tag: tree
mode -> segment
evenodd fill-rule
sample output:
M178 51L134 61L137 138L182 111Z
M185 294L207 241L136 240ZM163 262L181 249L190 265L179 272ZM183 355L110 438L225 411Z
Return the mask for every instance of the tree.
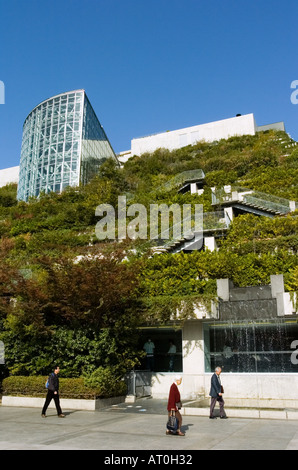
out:
M7 347L7 364L13 374L44 372L54 359L60 360L70 375L77 375L88 369L103 366L112 366L122 369L131 368L138 360L138 355L135 350L135 329L142 320L138 313L138 264L125 261L125 250L113 247L104 250L102 246L100 250L93 249L88 255L76 258L66 256L55 259L44 257L39 259L31 278L20 278L13 291L14 300L3 322L2 338Z

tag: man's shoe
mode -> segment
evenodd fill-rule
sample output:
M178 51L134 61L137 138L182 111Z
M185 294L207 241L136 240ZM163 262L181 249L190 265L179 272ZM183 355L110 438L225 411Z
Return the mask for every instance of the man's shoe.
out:
M226 416L221 416L220 419L228 419L228 417Z
M217 419L217 418L213 416L209 416L209 419Z
M46 418L46 415L44 414L41 415L42 418Z
M63 418L66 416L63 414L64 413L58 415L59 418Z

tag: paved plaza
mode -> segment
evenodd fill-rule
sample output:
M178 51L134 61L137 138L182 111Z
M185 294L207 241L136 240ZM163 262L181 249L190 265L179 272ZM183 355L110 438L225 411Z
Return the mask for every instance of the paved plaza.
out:
M201 450L298 450L298 420L286 420L235 418L211 420L207 417L195 416L184 416L182 430L186 432L184 437L166 435L166 400L141 399L132 404L123 403L100 411L85 411L63 410L66 415L63 419L58 418L54 410L48 410L48 414L46 419L41 418L40 410L35 408L21 408L0 406L0 450L101 450L102 458L111 456L111 451L179 451L183 452Z

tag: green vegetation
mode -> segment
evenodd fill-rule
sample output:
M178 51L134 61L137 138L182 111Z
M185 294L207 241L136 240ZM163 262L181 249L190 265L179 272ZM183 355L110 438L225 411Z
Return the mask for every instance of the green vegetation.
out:
M286 133L269 131L252 136L235 137L210 144L205 142L171 152L164 149L130 159L121 170L110 160L103 164L97 177L85 186L67 189L61 194L44 194L28 203L16 202L16 185L10 185L0 189L0 339L5 345L6 366L2 373L18 376L42 376L47 374L55 361L60 364L62 377L80 378L84 375L93 384L99 381L102 375L109 384L109 370L119 377L138 363L142 355L136 348L138 327L145 323L167 322L178 309L181 319L191 316L195 303L208 304L216 295L216 279L229 277L238 286L269 284L271 274L284 274L286 288L290 291L298 291L297 233L298 217L297 211L286 216L271 218L243 215L235 219L216 252L205 251L151 256L150 244L145 241L100 242L95 235L95 209L99 204L107 203L116 208L119 195L126 195L128 204L137 202L148 207L152 203L203 204L205 213L214 211L211 201L211 188L231 184L298 201L298 151ZM175 188L166 191L165 184L179 173L202 168L206 176L203 195L179 194Z
M59 381L59 391L62 398L90 399L95 398L107 398L115 396L126 395L126 387L125 382L114 376L111 371L100 370L100 379L91 383L90 380L83 377L79 378L61 378ZM4 395L15 396L45 397L45 383L47 379L47 376L12 376L4 379L2 385Z

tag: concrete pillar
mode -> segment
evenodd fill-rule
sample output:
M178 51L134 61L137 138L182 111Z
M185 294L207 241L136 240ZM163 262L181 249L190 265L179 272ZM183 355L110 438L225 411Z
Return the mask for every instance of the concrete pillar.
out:
M206 248L209 249L211 251L217 251L218 248L216 242L215 237L204 237L205 250Z
M196 194L197 192L197 187L196 183L191 183L190 186L191 194Z
M282 274L280 275L272 275L270 276L272 297L276 299L277 305L277 316L284 316L285 314L284 289L284 279Z
M275 298L277 297L277 293L278 294L284 293L284 279L282 274L278 275L272 275L270 276L271 286L272 297Z
M185 322L183 330L183 373L192 375L193 374L200 374L204 373L204 352L203 329L203 325L201 321L197 320L189 321Z
M224 209L224 213L227 226L228 228L229 226L231 221L233 221L233 208L231 207L225 207Z
M220 300L225 301L229 301L230 285L230 280L228 279L217 279L217 295Z
M294 201L289 201L289 203L290 211L292 212L296 210L296 202Z

